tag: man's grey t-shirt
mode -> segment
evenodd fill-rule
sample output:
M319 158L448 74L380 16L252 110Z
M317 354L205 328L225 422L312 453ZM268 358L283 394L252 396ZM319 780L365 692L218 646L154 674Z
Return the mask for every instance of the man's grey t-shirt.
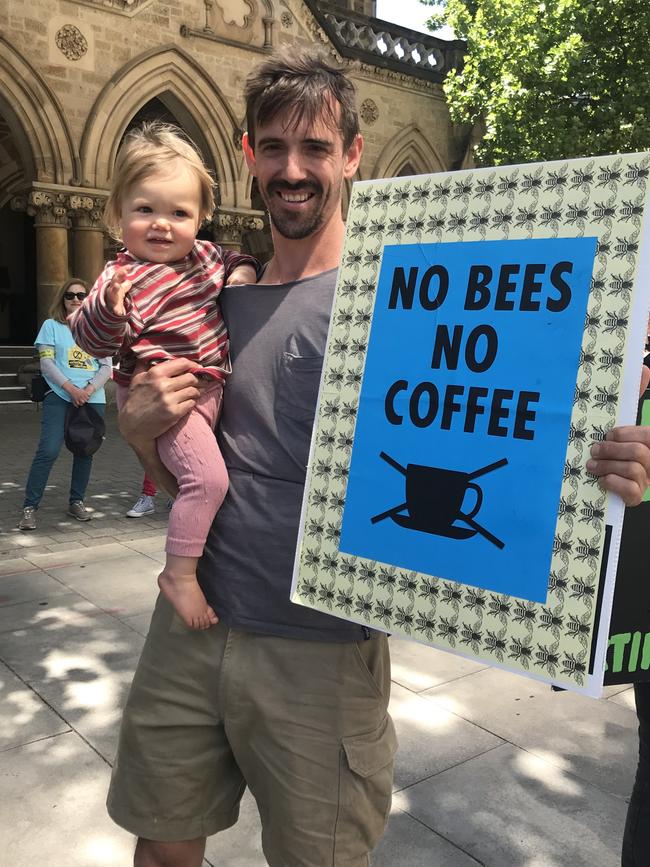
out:
M289 284L224 287L220 300L230 337L233 371L226 384L218 438L229 474L229 491L210 532L197 574L207 598L221 619L230 626L254 632L304 639L342 641L367 638L368 629L289 602L289 596L311 436L336 277L336 269Z

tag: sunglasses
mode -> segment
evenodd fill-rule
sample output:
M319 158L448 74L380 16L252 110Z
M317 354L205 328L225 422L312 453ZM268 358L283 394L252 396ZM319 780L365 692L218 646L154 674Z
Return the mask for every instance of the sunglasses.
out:
M82 301L87 297L87 293L83 292L79 292L75 293L75 292L66 291L63 296L65 300L70 301L76 299Z

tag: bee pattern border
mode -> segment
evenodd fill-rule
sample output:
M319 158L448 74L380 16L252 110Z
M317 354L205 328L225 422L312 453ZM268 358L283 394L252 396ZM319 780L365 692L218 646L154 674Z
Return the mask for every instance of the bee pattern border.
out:
M605 535L604 496L587 472L581 472L590 446L615 424L628 315L632 307L641 231L648 214L647 187L650 182L650 154L636 154L533 165L472 170L435 175L362 182L353 186L346 239L335 298L305 497L305 512L292 600L373 627L469 655L566 686L585 686L596 627L596 593ZM542 604L500 595L338 552L338 540L369 329L368 312L372 307L381 265L378 244L453 242L597 236L594 272L599 282L591 290L584 330L558 512L547 599Z

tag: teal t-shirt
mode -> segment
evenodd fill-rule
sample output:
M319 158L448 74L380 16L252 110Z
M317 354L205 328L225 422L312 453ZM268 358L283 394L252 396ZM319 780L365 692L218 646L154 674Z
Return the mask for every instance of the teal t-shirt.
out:
M101 366L98 360L89 355L77 346L68 325L47 318L43 324L35 340L35 345L48 346L53 347L55 364L77 388L84 388L89 380L93 378ZM70 401L70 397L61 387L50 381L45 377L49 387L60 397L66 401ZM105 403L105 395L104 388L99 388L89 399L88 403Z

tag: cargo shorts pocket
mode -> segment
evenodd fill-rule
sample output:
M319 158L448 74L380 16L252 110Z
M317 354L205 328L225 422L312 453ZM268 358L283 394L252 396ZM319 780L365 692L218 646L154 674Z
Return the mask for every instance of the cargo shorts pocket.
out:
M371 732L342 738L342 765L341 769L339 814L335 838L336 863L355 859L371 851L377 844L386 826L391 805L394 759L397 748L397 739L392 719L387 713L381 724Z

